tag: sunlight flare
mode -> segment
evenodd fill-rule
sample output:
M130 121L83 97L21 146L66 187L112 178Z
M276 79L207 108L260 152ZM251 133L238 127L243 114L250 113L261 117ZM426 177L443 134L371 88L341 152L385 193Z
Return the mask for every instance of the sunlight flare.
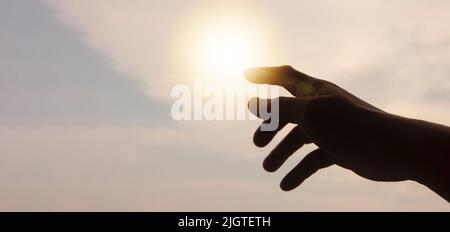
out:
M258 51L256 41L258 41L243 28L229 27L218 27L203 34L199 41L197 52L197 60L200 70L208 76L221 79L223 81L231 81L242 77L242 72L258 60Z

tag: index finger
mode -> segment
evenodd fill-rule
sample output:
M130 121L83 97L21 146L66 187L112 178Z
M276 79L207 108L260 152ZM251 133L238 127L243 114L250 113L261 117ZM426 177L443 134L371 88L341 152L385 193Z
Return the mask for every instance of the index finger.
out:
M253 83L260 84L278 85L283 87L287 90L293 95L298 97L305 96L309 96L313 94L320 80L305 74L296 70L290 66L286 65L285 66L271 67L259 67L248 69L245 73L246 79Z

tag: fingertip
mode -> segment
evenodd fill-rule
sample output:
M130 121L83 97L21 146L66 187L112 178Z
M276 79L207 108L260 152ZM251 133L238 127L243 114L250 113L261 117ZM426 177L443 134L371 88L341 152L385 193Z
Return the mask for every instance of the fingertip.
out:
M282 191L290 191L295 189L301 185L305 180L307 178L302 178L298 176L293 176L292 173L288 173L283 179L280 184L280 188L284 190Z
M256 67L253 67L246 70L245 69L244 75L247 80L254 83L258 83L258 79L260 71L260 68Z
M296 187L293 187L286 183L287 182L283 180L280 184L280 187L283 191L287 192L292 190Z
M261 148L266 146L266 144L256 140L253 141L256 146Z
M269 139L268 141L265 139L260 139L262 138L258 136L254 136L253 139L253 143L258 147L265 147L270 141Z
M259 68L257 67L249 67L251 68L247 68L244 72L244 76L246 76L246 77L251 75Z
M263 166L264 170L268 171L266 172L271 172L271 173L276 171L277 169L277 167L272 164L271 163L267 161L267 159L263 162Z

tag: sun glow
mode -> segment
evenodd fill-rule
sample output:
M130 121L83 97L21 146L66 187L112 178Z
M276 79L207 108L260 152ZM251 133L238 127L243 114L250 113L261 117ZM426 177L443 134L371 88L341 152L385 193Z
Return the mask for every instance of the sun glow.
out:
M261 50L258 42L259 40L255 33L242 25L236 23L232 24L221 24L211 25L211 28L205 28L197 40L195 49L197 68L202 74L211 79L228 82L235 82L242 79L242 75L245 69L251 66L257 65L262 56L259 54Z
M255 44L252 44L251 37L245 31L239 30L232 30L224 28L218 28L218 30L207 33L202 40L199 50L199 58L198 62L200 62L201 70L209 76L215 76L216 78L227 79L234 79L242 76L242 72L256 60L257 60Z
M173 52L170 58L175 67L174 72L178 72L180 82L191 81L195 78L201 78L206 82L236 85L248 84L243 75L245 69L255 66L267 66L276 63L273 57L278 57L272 47L276 42L277 31L273 26L271 21L267 20L265 12L253 4L245 4L238 8L233 4L218 4L210 2L210 4L199 6L189 10L185 15L180 16L180 20L171 37L173 40L171 48Z

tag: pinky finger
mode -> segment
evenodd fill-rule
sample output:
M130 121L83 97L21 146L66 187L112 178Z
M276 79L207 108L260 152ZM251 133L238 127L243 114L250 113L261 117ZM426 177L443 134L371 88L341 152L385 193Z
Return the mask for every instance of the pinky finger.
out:
M301 162L297 166L286 175L280 184L281 189L285 191L289 191L295 189L309 177L320 169L328 167L334 164L334 163L330 161L329 157L320 149L316 149L305 156Z

